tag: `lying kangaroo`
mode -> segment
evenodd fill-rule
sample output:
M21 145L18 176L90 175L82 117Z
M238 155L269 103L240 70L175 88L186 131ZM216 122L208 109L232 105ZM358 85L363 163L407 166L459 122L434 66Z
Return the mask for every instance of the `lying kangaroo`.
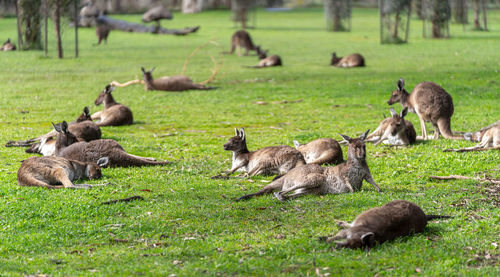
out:
M451 120L454 110L452 98L442 87L432 82L422 82L417 85L410 95L404 88L405 83L403 79L400 79L397 84L397 90L394 91L387 103L390 105L400 101L403 108L408 107L409 111L417 114L419 118L422 132L422 138L427 140L427 133L425 123L430 121L434 127L435 130L433 139L438 139L441 133L446 139L463 139L463 137L458 136L454 136L450 126Z
M478 145L464 149L469 149L474 150L472 149L488 148L493 147L491 148L496 148L500 147L500 120L495 123L483 128L477 132L473 133L465 133L464 136L465 139L472 141L480 142Z
M88 178L89 179L97 179L102 177L101 167L105 166L109 161L107 157L104 157L97 160L97 163L92 163L70 160L60 157L30 157L22 162L21 166L17 173L17 181L19 186L36 186L48 188L90 188L92 185L80 184L72 184L73 180Z
M284 145L267 147L251 152L247 149L245 132L243 128L238 131L235 127L235 136L229 139L227 143L223 145L224 150L231 151L233 152L232 161L232 167L228 174L232 174L236 171L248 172L248 176L253 176L258 174L265 175L277 174L281 175L286 173L295 167L306 164L304 159L300 152L289 146Z
M259 62L257 66L249 66L249 68L259 68L277 66L282 66L283 64L280 56L279 55L275 55L267 56L267 54L268 50L264 51L262 51L259 55Z
M16 50L16 45L13 43L11 43L10 37L6 42L3 43L2 47L0 47L0 51L11 51Z
M114 126L129 125L133 123L133 117L132 112L129 107L126 106L115 101L111 93L114 91L115 87L108 84L103 91L99 94L95 101L95 105L97 106L104 102L104 110L99 112L95 113L91 116L92 120L98 119L97 126Z
M415 233L421 233L427 225L427 221L440 218L450 218L449 216L433 215L426 215L419 206L411 202L403 200L396 200L388 203L380 207L373 208L358 215L352 223L342 222L338 222L339 226L345 228L332 237L326 237L320 238L328 242L346 239L348 240L336 243L338 247L353 248L371 248L377 243L393 240L398 237L406 236Z
M68 129L68 124L64 121L56 125L53 124L55 130L58 132L55 149L55 156L63 157L69 159L84 162L97 162L100 157L109 157L109 167L149 166L147 165L163 165L169 163L165 161L156 161L155 159L142 157L126 153L120 144L114 140L110 139L104 139L94 140L90 142L77 142L76 138Z
M399 116L392 107L391 108L390 111L392 117L384 119L376 130L367 137L366 141L371 142L377 145L384 141L385 144L396 145L403 145L407 146L416 142L416 133L412 123L404 118L407 114L408 108L404 108Z
M296 140L293 141L296 148L303 156L307 164L338 164L343 162L343 155L342 150L339 143L335 140L330 138L321 138L312 141L306 144L302 145Z
M256 51L257 55L261 54L261 50L260 46L256 46L254 45L250 36L248 32L243 30L240 30L235 32L232 36L231 41L231 48L230 52L223 52L226 54L233 54L236 48L237 52L237 56L241 56L241 48L245 48L245 56L249 55L249 51Z
M156 79L153 79L152 73L155 68L153 68L149 71L147 71L142 67L143 77L145 84L146 91L152 90L169 91L174 91L197 90L210 90L215 88L213 87L208 87L204 85L195 83L189 77L180 75L178 76L164 77Z
M290 198L292 198L307 194L337 194L357 191L361 189L363 180L365 180L371 184L380 192L380 189L371 175L365 159L366 153L364 141L369 131L369 129L358 138L353 139L344 135L340 135L349 143L348 150L348 157L347 161L339 165L332 167L322 167L316 164L309 164L294 168L286 174L268 185L256 193L246 195L237 199L237 201L250 199L251 197L266 194L278 190L279 192L274 193L277 199L281 201ZM291 195L287 196L289 192L293 192Z
M345 57L337 57L336 52L332 53L331 63L330 65L332 66L349 68L354 67L363 67L365 66L365 62L363 56L357 53L351 54Z

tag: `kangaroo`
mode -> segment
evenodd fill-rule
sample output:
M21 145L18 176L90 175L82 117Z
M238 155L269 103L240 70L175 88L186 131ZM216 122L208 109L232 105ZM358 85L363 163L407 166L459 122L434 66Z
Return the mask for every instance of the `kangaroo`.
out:
M472 133L465 133L464 136L465 139L472 141L480 142L478 145L471 147L465 149L471 149L471 150L475 149L486 148L496 148L500 147L500 120L497 122L479 130L478 132Z
M6 42L1 46L3 47L0 47L0 51L11 51L16 50L16 46L13 42L12 44L10 38L8 38Z
M282 66L283 64L280 56L279 55L275 55L267 56L267 54L268 50L264 51L262 51L259 55L259 62L257 66L248 66L251 68L259 68L275 66Z
M265 175L277 174L280 175L284 174L291 170L292 168L306 164L306 163L301 153L289 146L284 145L280 146L274 146L262 148L258 150L250 152L247 147L245 131L242 127L239 131L236 127L235 130L235 136L229 139L229 141L222 146L224 150L233 152L232 161L232 167L228 174L232 174L236 171L248 172L248 176L252 176L260 174Z
M241 48L245 48L245 56L248 56L250 50L251 51L256 51L257 55L261 54L261 50L260 46L255 46L253 43L249 33L248 32L243 30L240 30L235 32L232 36L231 41L231 50L228 52L223 52L226 54L233 54L236 48L237 52L237 56L241 56Z
M92 185L82 184L72 184L73 180L88 178L89 179L97 179L102 177L101 168L107 164L109 160L105 157L98 159L97 163L79 162L81 161L70 160L60 157L30 157L22 162L21 166L17 173L17 183L21 186L36 186L48 188L90 188Z
M108 84L103 91L99 94L95 101L95 105L97 106L104 102L104 110L93 114L91 117L92 121L98 119L97 126L115 126L128 125L133 124L133 116L132 112L129 107L126 106L115 101L111 93L114 91L115 87Z
M358 137L353 139L344 135L340 135L349 143L348 150L348 158L346 162L333 167L322 167L316 164L309 164L294 168L284 175L263 188L256 193L245 195L235 200L237 201L250 199L251 197L271 193L277 190L281 190L274 193L275 197L281 201L307 194L336 194L354 192L361 189L363 180L365 180L371 184L380 192L380 188L376 183L370 173L366 160L366 153L364 141L369 131L369 130ZM293 193L287 197L288 193Z
M402 145L406 146L412 144L416 142L416 132L413 125L410 121L404 119L408 112L408 108L404 108L399 116L393 108L391 108L390 111L392 117L384 119L376 130L367 137L367 142L371 142L377 145L384 141L385 144L396 145Z
M343 155L342 150L339 143L335 140L330 138L321 138L312 141L306 144L302 145L296 140L293 141L296 148L303 156L307 164L338 164L343 162Z
M107 39L109 35L111 29L110 28L107 24L102 24L104 23L99 22L99 19L97 19L97 23L95 31L96 31L96 35L98 39L97 45L100 45L103 40L107 45Z
M154 165L163 165L169 163L166 161L156 161L156 159L137 156L127 153L117 141L110 139L101 139L88 142L78 142L76 138L68 129L68 124L64 121L58 124L53 124L54 128L58 133L55 148L55 156L63 157L69 159L84 162L97 162L99 158L104 156L109 158L109 167L116 167L145 166Z
M166 77L155 79L153 78L152 73L155 68L153 68L149 71L147 71L142 67L143 77L145 84L146 91L152 90L169 91L174 91L197 90L207 90L216 89L213 87L208 87L204 85L195 83L189 77L180 75L176 76Z
M330 65L332 66L348 68L355 67L363 67L365 66L365 62L363 56L357 53L351 54L345 57L337 57L336 53L335 52L331 54L332 56Z
M362 213L356 217L352 224L340 221L338 222L339 226L345 228L332 237L322 237L321 239L328 242L347 239L341 242L336 242L338 247L349 248L372 248L377 243L393 240L398 237L407 236L411 234L423 232L429 220L444 218L450 218L450 216L434 215L426 215L419 206L411 202L403 200L394 200L380 207L373 208Z
M425 122L431 122L435 130L433 139L438 139L441 133L446 139L464 139L460 136L454 136L450 126L451 120L454 110L452 98L442 87L432 82L422 82L417 85L410 95L404 88L405 83L403 79L400 79L397 84L397 90L394 91L387 103L390 105L400 101L403 108L408 107L409 111L417 114L419 118L422 132L422 137L425 141L427 138L427 133L425 125Z

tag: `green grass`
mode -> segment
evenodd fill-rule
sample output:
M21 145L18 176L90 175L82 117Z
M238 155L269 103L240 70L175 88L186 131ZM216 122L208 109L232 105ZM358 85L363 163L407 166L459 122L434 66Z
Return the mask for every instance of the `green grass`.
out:
M322 9L304 9L282 13L257 13L257 29L251 31L253 40L283 57L284 67L254 70L241 67L256 64L256 57L226 56L213 91L192 91L179 93L147 92L140 86L117 88L114 93L116 99L133 109L136 124L131 126L103 128L103 137L116 139L130 153L174 161L170 166L104 170L104 178L89 183L112 182L111 186L82 190L51 190L16 186L16 173L21 161L29 156L20 148L2 148L0 154L0 275L44 274L55 275L255 275L315 275L315 265L323 273L346 276L401 275L463 275L492 276L500 274L498 241L500 230L498 188L471 181L439 182L429 179L429 175L461 174L470 176L484 173L499 178L499 152L443 153L444 148L470 146L472 142L447 140L427 141L406 148L367 145L368 162L373 176L384 192L379 194L367 183L361 192L343 195L309 196L282 204L269 195L238 204L231 199L261 188L270 177L246 179L212 180L211 176L229 168L231 154L221 147L233 133L233 127L245 127L250 150L281 144L291 145L294 138L302 142L321 137L340 139L338 132L355 137L368 129L374 129L388 111L387 101L399 78L404 77L409 90L421 81L433 81L443 86L453 97L455 108L452 125L454 131L473 131L498 120L500 116L499 44L500 34L500 11L488 13L490 32L463 31L460 25L451 25L451 39L434 40L421 38L421 21L412 21L410 43L403 45L379 45L378 12L372 9L354 9L353 31L348 33L325 33ZM73 120L87 104L93 113L103 108L92 106L97 95L111 80L126 81L140 75L140 67L156 67L155 76L179 74L186 58L197 47L212 38L227 50L233 29L228 11L213 11L195 15L176 14L173 21L163 23L169 27L202 26L198 33L182 37L112 32L107 45L95 47L94 30L80 30L80 59L72 58L71 29L65 29L65 60L57 60L52 38L49 59L41 51L0 53L0 141L26 139L50 131L50 121ZM430 223L424 233L383 244L367 252L360 250L338 250L318 241L316 237L337 233L334 219L351 221L360 212L396 199L405 199L417 203L428 213L453 215L453 219ZM209 46L191 59L186 74L198 82L208 78L212 64L209 56L218 57L221 47ZM335 50L340 56L359 51L366 57L367 67L358 69L337 69L329 66L329 56ZM0 39L15 38L15 19L0 19ZM101 202L134 195L144 196L145 201L108 205ZM140 15L126 15L118 18L139 22ZM419 127L417 116L411 113L407 118ZM268 105L256 105L256 101L265 101Z

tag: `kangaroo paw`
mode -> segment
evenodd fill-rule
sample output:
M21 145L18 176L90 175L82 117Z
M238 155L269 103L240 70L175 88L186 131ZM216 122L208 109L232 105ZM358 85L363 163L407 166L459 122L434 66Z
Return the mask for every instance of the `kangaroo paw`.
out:
M273 193L274 195L278 200L283 202L283 201L287 200L287 198L283 196L280 192L275 192Z

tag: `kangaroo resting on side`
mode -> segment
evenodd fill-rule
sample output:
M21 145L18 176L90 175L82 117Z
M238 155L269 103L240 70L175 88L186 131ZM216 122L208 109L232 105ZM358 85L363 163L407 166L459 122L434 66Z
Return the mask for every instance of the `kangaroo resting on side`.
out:
M322 167L316 164L309 164L294 168L286 174L268 185L256 193L246 195L237 199L237 201L250 199L251 197L271 193L277 190L281 190L273 194L281 201L290 198L296 197L307 194L336 194L353 192L361 189L363 180L365 180L371 184L380 192L380 189L371 175L366 160L366 153L364 141L369 131L369 130L358 137L353 139L344 135L340 135L349 143L348 150L348 157L347 161L339 165L332 167ZM292 194L287 196L288 192Z
M307 164L338 164L343 162L343 155L342 150L339 143L335 140L330 138L321 138L312 141L306 144L302 145L296 140L293 141L296 148L303 156Z
M16 45L13 43L11 43L10 37L5 43L4 42L1 48L0 46L0 51L11 51L16 50Z
M244 129L242 128L238 131L235 127L235 136L229 139L227 143L223 145L224 150L231 151L233 152L232 161L232 167L229 174L239 171L247 172L250 177L258 174L265 175L277 174L281 175L286 173L293 168L302 165L307 164L300 152L287 145L277 146L273 146L262 148L258 150L250 152L247 147L246 142L246 137Z
M277 66L281 66L283 65L281 57L279 55L275 55L267 56L267 54L268 50L264 51L261 51L259 55L259 62L257 66L248 66L246 67L253 68L259 68Z
M465 139L472 141L480 142L478 145L464 149L471 149L490 148L496 148L500 147L500 121L499 121L486 127L474 133L465 133L464 136Z
M231 41L231 50L228 52L223 52L226 54L233 54L236 48L237 52L237 56L241 56L241 48L245 48L245 54L243 55L247 56L250 50L251 51L256 51L257 55L261 54L261 50L260 46L256 46L254 45L250 36L248 32L243 30L240 30L235 32L232 36Z
M36 186L48 188L90 188L92 185L82 184L73 184L72 181L79 179L97 179L102 177L101 168L108 163L108 158L104 157L97 160L97 163L90 163L70 160L60 157L31 157L23 161L17 173L17 181L19 186Z
M147 71L142 67L143 77L145 84L146 91L152 90L167 91L174 91L197 90L208 90L215 89L214 87L210 87L200 84L194 83L189 77L180 75L177 76L165 77L154 79L152 73L155 68L153 68L149 71Z
M450 216L432 215L426 215L419 206L411 202L403 200L394 200L380 207L373 208L362 213L356 217L354 221L350 224L346 222L338 221L339 226L345 228L332 237L322 237L321 239L328 242L340 240L345 240L336 243L338 247L351 248L371 248L377 243L393 240L398 237L406 236L415 233L423 232L429 220L444 218L450 218Z
M97 106L104 102L104 110L99 112L95 113L91 116L92 120L98 119L97 126L115 126L128 125L133 124L133 116L132 112L129 107L126 106L115 101L111 93L114 91L115 87L108 84L103 91L99 94L95 101L95 105Z
M73 160L85 162L97 162L100 157L109 157L109 162L108 166L113 167L148 166L153 165L163 165L169 163L166 161L156 161L156 159L137 156L127 153L117 141L110 139L101 139L88 142L77 142L75 137L68 129L67 123L64 121L56 125L53 124L54 128L58 133L56 143L55 156L58 156Z
M425 125L425 122L431 122L435 130L434 135L434 139L438 139L441 133L446 139L463 139L463 137L458 136L454 136L450 126L454 108L452 98L442 87L432 82L422 82L417 85L410 95L404 88L405 83L403 79L400 79L397 84L397 90L394 91L387 103L390 105L400 101L403 108L408 107L408 110L417 114L419 118L422 132L422 138L427 140L427 133Z
M363 56L357 53L351 54L345 57L337 57L336 53L335 52L331 54L333 55L332 56L330 65L332 66L348 68L353 67L363 67L365 66L365 62Z
M403 145L407 146L416 142L416 133L412 123L404 118L407 114L408 108L404 108L399 116L392 107L390 110L391 117L387 118L382 121L377 129L367 137L366 142L373 142L376 146L382 142L386 144L395 145Z

